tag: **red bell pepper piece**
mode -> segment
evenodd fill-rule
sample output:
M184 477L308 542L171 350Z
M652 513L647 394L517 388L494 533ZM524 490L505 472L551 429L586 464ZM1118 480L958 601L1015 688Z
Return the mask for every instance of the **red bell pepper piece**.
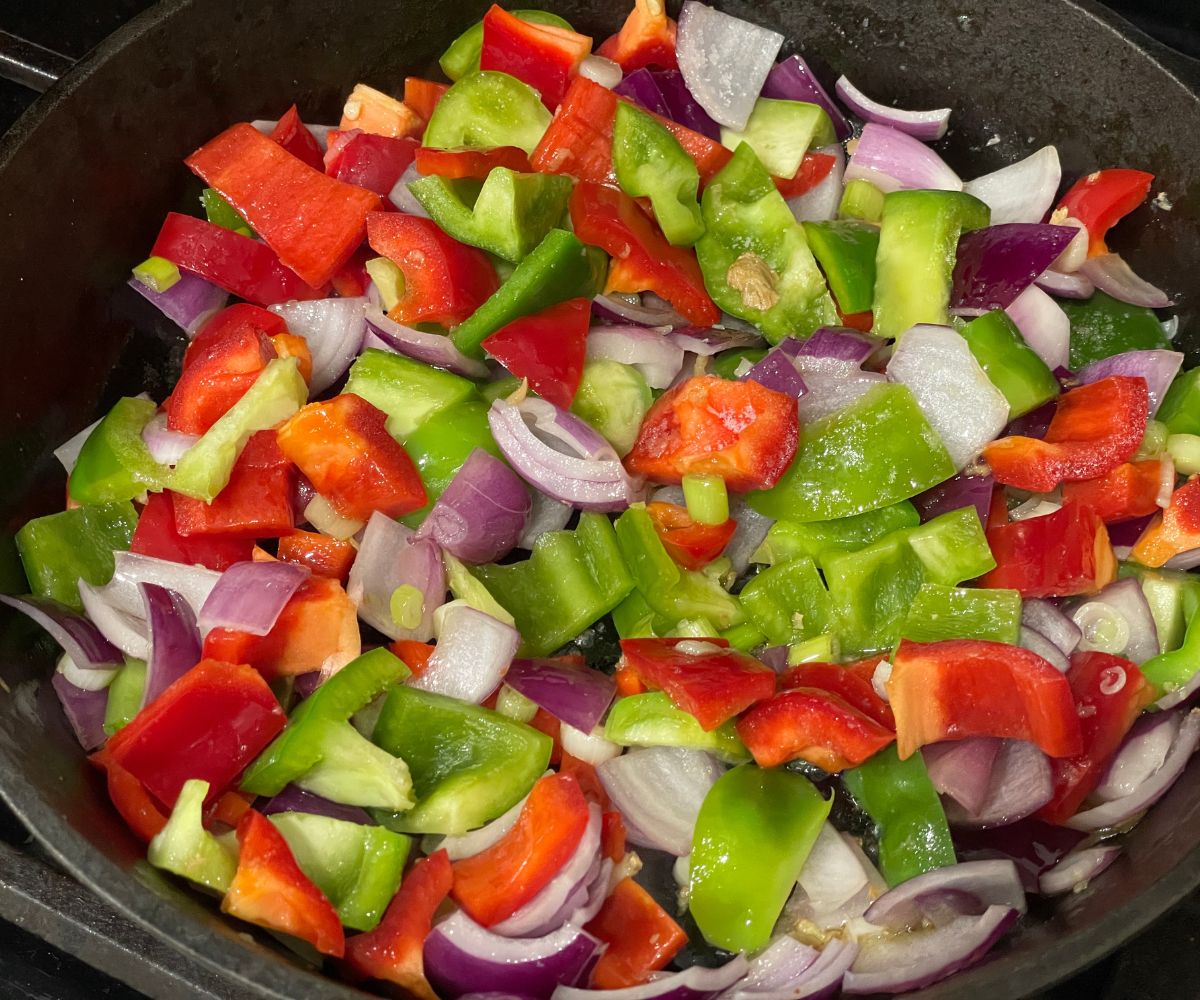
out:
M413 160L419 145L415 139L393 137L360 132L341 147L332 176L338 180L385 196L389 194Z
M1132 457L1143 439L1148 416L1148 394L1145 380L1141 377L1111 376L1067 391L1060 399L1044 440L1020 436L1002 438L986 446L983 455L997 482L1035 492L1048 492L1062 483L1093 479L1106 474Z
M361 397L345 393L324 402L308 404L291 417L276 431L279 445L285 455L296 464L321 495L344 517L365 522L376 509L395 519L419 509L428 501L421 479L407 452L386 430L386 415Z
M1117 565L1106 527L1094 510L1069 502L1051 514L1010 523L996 523L990 517L986 536L997 566L979 579L982 587L1015 589L1024 597L1068 596L1095 592L1116 578Z
M715 140L670 119L653 115L676 139L696 164L699 174L701 187L706 186L716 174L726 166L732 157L732 152Z
M614 864L619 864L626 854L626 840L627 836L622 815L617 810L609 810L602 813L601 834L601 856L612 860Z
M693 377L661 395L648 412L626 462L630 471L660 482L677 483L688 473L710 473L722 476L729 490L740 493L774 486L793 459L799 441L799 421L794 398L751 381L736 382L708 375Z
M1173 492L1169 505L1146 529L1136 543L1131 553L1133 559L1145 566L1160 567L1173 557L1196 548L1200 548L1200 477L1193 476Z
M400 639L389 644L388 648L405 663L414 677L418 677L426 670L429 661L435 649L433 645L412 640Z
M131 552L190 565L201 565L220 572L234 563L249 560L254 541L248 537L205 535L183 536L178 533L175 523L174 502L178 497L169 491L150 494L146 505L140 514L130 547Z
M301 121L296 105L294 103L279 120L270 134L269 138L298 159L314 169L323 171L323 153L319 144L311 132Z
M1107 524L1147 516L1159 511L1158 500L1166 482L1170 487L1175 481L1173 463L1169 456L1132 463L1122 463L1101 477L1087 481L1066 483L1063 488L1063 502L1088 506Z
M835 162L835 157L829 154L810 152L805 155L792 178L774 178L775 185L784 198L790 199L804 194L816 187L830 174Z
M570 775L546 775L535 783L513 827L497 843L478 854L454 863L454 884L451 894L472 919L486 928L502 922L535 897L569 860L578 846L589 820L588 804L576 781Z
M760 767L774 767L795 759L802 759L832 773L860 764L892 742L896 734L830 691L806 687L795 687L751 707L739 719L736 727L739 736Z
M891 731L895 731L895 720L890 706L875 690L871 680L882 657L876 656L850 664L843 665L817 662L805 663L789 668L780 679L780 686L786 690L797 688L817 689L833 693L859 712Z
M142 782L121 766L111 762L102 765L106 772L107 790L114 806L132 832L145 843L149 843L166 825L168 818L158 804L146 790Z
M451 150L428 147L421 147L416 151L415 162L416 170L423 175L436 175L451 179L472 179L484 181L494 167L504 167L517 172L531 172L533 168L525 151L518 147L505 146L482 150L466 149Z
M223 195L288 266L313 287L326 284L364 238L367 213L381 206L377 194L333 179L295 158L247 123L240 123L229 128L184 160L190 169Z
M404 275L404 290L398 303L389 313L390 318L404 324L430 323L451 327L463 322L500 287L493 264L482 251L459 243L448 236L431 220L400 213L372 213L367 219L367 238L372 249L394 262Z
M549 762L551 766L558 767L561 763L563 752L561 738L561 721L546 709L539 707L533 717L527 724L550 737L552 741L552 750ZM494 704L489 707L495 708Z
M311 383L312 371L312 356L305 337L287 332L274 335L270 339L277 357L281 358L296 357L299 373L306 383Z
M204 637L203 654L209 658L247 664L268 680L305 673L325 666L340 667L357 655L361 647L356 606L336 580L318 576L307 578L290 598L270 632L263 637L228 628L214 628Z
M371 280L364 264L374 255L366 244L358 248L342 266L334 276L331 283L334 291L341 297L348 298L357 297L365 295Z
M593 920L584 929L608 945L592 972L590 986L596 990L620 989L648 983L651 974L666 967L687 942L687 935L673 918L632 878L626 877L616 885Z
M1154 175L1142 171L1129 169L1106 169L1084 176L1070 188L1059 203L1059 209L1084 224L1089 234L1089 257L1109 252L1104 239L1113 225L1144 202L1154 180Z
M620 30L605 41L597 51L599 55L617 62L626 74L650 66L675 70L678 66L676 54L676 22L667 16L663 0L635 0L635 5Z
M425 121L404 103L387 94L359 82L345 101L339 125L340 131L358 130L363 132L397 138L420 135L425 126Z
M493 4L483 17L483 35L480 69L501 71L522 80L540 93L544 104L552 112L559 106L580 64L591 52L592 40L588 37L564 28L527 22Z
M675 504L660 502L652 502L647 505L646 510L665 549L675 562L687 569L698 570L720 556L737 529L737 522L731 518L718 525L702 524L693 520L685 507Z
M346 147L354 138L365 133L361 128L350 128L345 130L331 129L327 134L325 151L323 155L323 171L331 176L335 175L340 165L341 158Z
M291 498L292 466L279 448L274 431L264 431L253 434L234 465L229 482L210 504L182 495L175 495L173 500L176 529L181 536L206 535L243 536L251 538L279 537L294 530L294 516Z
M172 212L168 214L151 251L152 255L162 257L235 295L262 306L294 299L303 300L325 297L324 289L312 287L282 263L274 251L267 245L201 219Z
M114 764L130 773L164 806L172 807L184 783L193 777L210 782L208 801L214 801L279 732L287 721L275 697L261 676L248 666L203 659L142 710L92 758L104 767Z
M277 551L278 560L307 567L315 575L345 583L355 558L357 551L351 542L334 538L322 533L296 529L280 538Z
M229 790L222 794L212 806L205 818L205 825L209 827L213 823L220 823L231 828L236 828L246 814L251 808L254 797L235 790Z
M221 905L222 911L256 925L302 939L324 954L341 958L345 949L345 937L337 912L328 899L301 870L283 836L272 823L257 811L248 810L237 825L237 836L240 848L237 870Z
M645 693L647 689L634 669L626 663L620 662L614 672L614 679L619 697L625 697Z
M774 672L749 655L728 648L725 640L703 640L716 648L709 652L685 652L676 648L684 639L673 638L624 639L620 643L624 663L633 669L649 689L665 691L676 707L695 716L704 730L711 731L757 702L769 698L775 693L776 679Z
M399 985L406 995L425 1000L439 1000L425 978L423 960L424 943L430 932L434 915L450 891L453 881L453 870L446 851L442 849L416 862L404 878L381 921L372 931L352 936L346 941L345 967L351 978L380 980Z
M670 245L654 222L634 200L619 190L588 182L581 182L575 187L570 200L570 214L576 236L584 242L601 247L616 260L625 262L626 274L637 273L641 290L651 290L668 300L691 324L708 327L719 320L720 312L706 290L694 250Z
M1073 695L1082 736L1082 751L1074 756L1050 760L1054 784L1054 797L1037 815L1048 822L1062 824L1075 813L1098 784L1114 754L1143 709L1155 699L1155 690L1134 663L1114 655L1098 652L1084 652L1073 654L1067 677Z
M559 773L572 776L577 782L584 795L588 800L597 804L604 811L612 810L612 804L600 780L596 768L591 764L563 751L559 765Z
M483 348L517 378L528 380L530 388L543 398L565 409L569 408L581 382L586 352L586 341L591 315L591 300L579 298L562 302L537 313L519 318L498 330L483 341Z
M1021 739L1035 743L1050 757L1068 757L1080 752L1084 745L1068 679L1049 663L1029 650L997 642L959 639L920 644L904 638L896 652L887 689L895 718L899 757L904 760L923 745L943 740L987 736Z
M839 309L840 324L842 325L862 332L869 333L873 327L873 311L866 311L849 314L841 313Z
M406 77L404 85L404 94L403 101L404 105L417 114L427 123L437 105L449 88L449 85L417 77Z

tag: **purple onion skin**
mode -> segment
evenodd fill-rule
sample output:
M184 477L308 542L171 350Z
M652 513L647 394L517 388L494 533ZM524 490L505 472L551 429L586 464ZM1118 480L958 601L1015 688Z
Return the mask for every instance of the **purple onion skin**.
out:
M966 233L959 240L953 279L952 306L990 310L1007 308L1061 254L1077 233L1073 227L1019 223L1008 223Z
M340 804L304 790L295 785L289 784L283 791L269 799L259 810L265 815L269 815L287 812L307 813L364 825L376 825L367 812L361 808Z
M1086 835L1080 832L1031 818L1008 825L984 830L956 829L954 834L955 844L961 861L997 858L1007 858L1016 863L1026 892L1036 892L1039 877L1079 844Z
M982 525L986 530L995 480L990 474L982 477L971 477L959 474L912 499L923 523L950 511L972 505L976 508Z
M74 685L63 674L55 672L50 683L60 701L65 716L82 748L87 752L98 749L106 742L107 736L103 728L107 702L107 689L86 691Z
M1051 401L1036 409L1017 418L1009 423L1002 432L1002 436L1021 436L1039 439L1043 440L1056 410L1056 403Z

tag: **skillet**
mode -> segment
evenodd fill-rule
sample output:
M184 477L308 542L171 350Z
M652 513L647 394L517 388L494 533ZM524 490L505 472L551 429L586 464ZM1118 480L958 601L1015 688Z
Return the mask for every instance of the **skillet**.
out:
M10 536L28 518L61 507L64 478L50 451L124 395L146 389L161 400L174 378L184 347L181 335L122 289L131 263L143 259L167 210L193 211L199 187L179 161L232 121L277 117L294 100L309 121L336 121L343 94L359 79L396 92L406 74L430 74L447 43L486 10L487 0L427 5L396 0L294 0L278 5L240 0L165 0L102 45L12 128L0 153L0 300L3 304L0 436L0 588L25 590ZM1200 99L1163 63L1164 51L1086 1L1057 0L717 0L715 6L786 33L785 52L801 50L828 83L842 70L869 93L895 97L903 106L953 106L952 131L938 148L964 177L984 173L1050 142L1059 146L1066 182L1101 165L1128 165L1154 170L1174 209L1143 208L1121 227L1115 243L1145 277L1180 297L1178 344L1193 365L1200 361L1199 297L1185 282L1200 271ZM293 998L362 996L358 992L309 971L152 869L109 805L100 777L85 764L47 684L55 651L37 629L7 612L0 625L0 769L0 794L64 869L147 928L228 977L239 994ZM1088 889L1034 912L985 965L916 994L928 1000L1022 997L1061 980L1113 950L1200 884L1200 764L1196 764L1135 830L1120 861ZM556 0L551 6L583 31L603 37L620 25L626 0Z

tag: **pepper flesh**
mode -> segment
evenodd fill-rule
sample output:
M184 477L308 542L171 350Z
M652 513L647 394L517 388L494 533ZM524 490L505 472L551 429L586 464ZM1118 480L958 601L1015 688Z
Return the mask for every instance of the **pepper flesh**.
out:
M664 968L687 942L687 936L671 916L632 878L626 877L616 884L596 915L585 927L586 931L608 946L591 972L590 987L597 990L618 989L640 985L648 981L651 974Z
M1146 529L1136 543L1131 553L1132 558L1143 565L1151 567L1161 567L1175 556L1200 547L1200 477L1192 476L1172 493L1169 505Z
M115 502L131 500L150 489L162 489L167 477L167 470L152 457L142 437L142 431L158 409L152 401L127 397L119 400L88 437L69 476L68 490L71 500L79 504Z
M583 298L568 300L533 315L518 318L483 340L483 348L516 377L527 380L530 388L543 398L564 409L570 407L581 382L585 360L587 335L591 317L591 301Z
M693 520L685 508L678 505L660 502L652 502L646 506L646 511L654 523L656 531L669 555L681 566L690 570L698 570L719 557L737 529L737 522L731 518L718 525L702 524Z
M1003 310L995 310L969 322L959 331L987 376L1008 402L1010 419L1021 416L1058 397L1060 390L1059 383L1045 363L1028 345L1016 326Z
M1155 312L1148 308L1123 303L1098 290L1084 301L1062 300L1058 303L1070 320L1070 345L1069 366L1074 372L1093 362L1118 354L1136 350L1171 349L1171 345Z
M617 33L609 37L596 51L599 55L617 62L626 74L651 65L666 69L675 69L678 65L675 51L676 39L676 22L666 15L665 5L659 0L635 0L634 7Z
M1170 459L1154 459L1121 464L1099 477L1087 481L1066 483L1063 488L1063 501L1087 506L1096 512L1106 524L1143 517L1159 512L1158 500L1163 487L1164 475L1168 483L1174 480L1173 466L1168 469L1163 463L1170 463Z
M1104 239L1110 228L1144 202L1155 176L1143 171L1119 168L1096 171L1081 178L1064 194L1057 209L1082 223L1089 233L1089 257L1109 252Z
M540 92L543 102L551 112L558 107L574 74L578 71L580 62L591 52L591 38L557 26L534 24L523 20L493 4L483 18L483 39L480 60L480 69L505 72L530 85Z

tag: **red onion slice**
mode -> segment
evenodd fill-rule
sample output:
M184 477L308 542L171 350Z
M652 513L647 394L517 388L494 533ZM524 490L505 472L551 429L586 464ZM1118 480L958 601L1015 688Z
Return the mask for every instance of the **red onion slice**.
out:
M815 152L834 157L834 164L828 173L813 189L786 200L794 218L800 222L811 221L816 222L832 220L836 217L842 196L846 157L844 148L840 144L818 148Z
M922 755L926 764L931 782L940 794L951 797L970 812L977 812L986 801L993 768L1002 740L990 737L978 737L955 741L945 741L922 748Z
M463 834L451 835L441 838L437 848L446 850L451 861L472 857L486 850L501 840L515 824L528 797L527 794L503 814L482 827Z
M1068 274L1049 269L1038 276L1035 283L1038 287L1056 297L1083 300L1091 297L1096 289L1094 284L1085 276L1077 272Z
M836 937L827 942L816 959L800 974L786 985L767 990L750 989L743 992L741 981L722 997L765 1000L827 1000L839 994L844 977L856 959L859 949L858 943L849 938ZM780 978L784 975L781 969Z
M1069 358L1070 320L1054 300L1035 284L1025 289L1004 311L1018 328L1028 345L1052 370L1060 367L1066 368Z
M846 182L856 179L867 180L885 192L903 189L925 189L959 191L963 189L962 181L938 154L918 140L893 127L868 122L852 151L844 176Z
M434 635L434 613L444 603L446 591L445 569L438 546L427 538L417 538L411 530L379 511L374 511L366 527L347 584L347 593L358 605L358 617L392 639L413 639L424 643ZM406 628L396 622L391 611L392 595L401 586L413 587L423 595L421 614L417 624Z
M158 584L180 594L197 615L220 578L220 573L198 565L187 565L127 551L114 552L115 570L113 578L103 589L106 600L116 608L130 615L141 616L144 609L138 585L144 582Z
M923 523L947 512L969 506L975 506L982 525L986 530L994 483L993 476L970 476L959 474L912 499Z
M713 139L720 139L720 127L699 104L688 90L681 73L677 70L653 70L642 68L630 73L613 88L616 93L628 98L641 107L661 117L669 119Z
M693 966L683 971L666 974L643 985L612 990L590 990L561 985L553 991L552 1000L712 1000L744 977L749 966L744 956L738 955L722 966L715 968Z
M446 1000L455 1000L469 993L503 991L523 997L548 998L561 983L575 983L584 977L602 946L598 940L578 927L568 924L541 938L510 938L490 932L474 922L462 911L457 911L432 929L425 942L423 955L426 976L439 995Z
M192 273L180 268L180 280L164 292L157 292L135 279L129 279L128 284L156 307L170 320L182 329L189 339L194 336L204 322L225 306L228 300L228 292Z
M819 81L805 60L797 53L776 64L769 73L762 90L762 97L816 104L824 109L830 118L839 141L844 141L852 135L852 129L844 114Z
M135 614L114 606L114 598L118 592L110 584L102 588L95 587L80 579L78 585L81 601L89 619L105 639L130 658L145 660L150 656L150 645L147 625L144 619L144 606ZM135 586L133 593L141 600L140 591Z
M792 359L787 352L779 347L774 347L763 358L752 366L740 379L755 381L767 388L798 399L808 391L804 380Z
M836 830L827 820L823 825L797 880L811 918L820 928L837 928L864 915L874 897L886 890L886 884L850 837Z
M496 561L509 553L523 534L532 505L530 494L522 481L506 464L480 448L475 448L429 512L416 534L416 539L429 538L463 562L475 564Z
M1138 276L1119 254L1107 253L1088 258L1079 269L1096 287L1119 301L1138 306L1156 309L1169 307L1175 303L1167 293Z
M741 497L731 496L730 515L737 523L737 528L722 554L730 560L733 571L739 575L748 568L753 554L761 545L774 521L749 507Z
M498 687L520 644L520 636L515 629L464 603L456 601L442 607L440 614L440 626L435 650L422 674L408 682L413 687L477 704L481 703Z
M679 15L676 45L678 65L688 89L697 101L715 121L736 131L743 130L771 70L784 38L782 34L714 9L694 0L686 0Z
M1101 845L1074 851L1063 858L1052 868L1039 877L1038 892L1043 895L1057 895L1082 890L1090 880L1095 878L1115 862L1121 853L1121 847L1113 845Z
M859 954L843 982L843 992L850 995L889 994L904 993L930 985L978 962L1018 920L1018 910L1003 906L991 906L982 915L963 917L939 928L900 935L886 933L859 938Z
M1100 802L1114 801L1134 793L1162 767L1177 737L1184 716L1178 712L1157 712L1142 715L1133 725L1108 767L1100 783L1093 792L1091 798Z
M229 628L263 637L271 631L284 607L301 585L311 575L307 567L276 561L247 561L231 565L223 573L201 608L198 618L200 628L205 632L218 627Z
M671 331L670 326L648 327L631 326L596 326L589 332L586 349L588 359L606 359L633 366L639 370L651 388L668 388L679 373L683 363L684 349L667 336Z
M150 652L141 706L148 705L201 660L201 640L194 613L182 596L164 587L150 583L141 583L140 587L144 602L150 642Z
M723 995L723 1000L768 996L788 993L792 984L799 981L805 972L817 962L822 952L786 934L779 937L751 961L747 975Z
M1041 657L1053 666L1061 673L1066 674L1070 666L1068 655L1063 653L1059 647L1045 635L1029 626L1023 624L1020 628L1018 645L1025 649L1030 651Z
M361 348L365 325L364 310L367 300L363 297L354 297L289 302L270 306L270 310L284 319L289 331L304 337L312 356L312 375L310 385L310 397L317 395L341 378Z
M968 308L988 311L1007 307L1048 268L1074 238L1076 231L1071 227L1034 223L1010 223L990 226L963 234L959 239L953 276L951 303L957 309Z
M708 357L732 348L761 346L764 340L757 331L725 326L709 328L687 327L673 330L670 335L672 340L685 351Z
M837 95L850 111L865 121L888 125L923 141L930 141L942 138L947 132L951 111L950 107L924 111L911 111L885 105L871 99L843 75L836 80L835 89Z
M1010 859L964 862L927 872L901 883L878 898L867 910L864 917L870 923L893 931L918 928L940 912L938 893L965 894L973 898L973 915L981 914L987 907L1000 906L1022 914L1026 910L1025 895L1016 865Z
M103 728L108 696L107 689L87 690L74 684L60 671L56 671L51 680L51 684L60 702L64 714L78 742L85 752L96 750L106 742L107 736Z
M158 413L143 427L142 438L153 459L164 466L174 466L186 451L199 440L199 436L171 430L167 428L167 418L165 413Z
M601 782L615 807L622 813L630 841L638 845L666 851L679 857L690 853L696 819L705 796L724 770L716 760L703 751L679 747L648 747L633 750L599 765L597 769Z
M363 825L377 825L364 809L354 806L343 805L301 788L294 784L289 784L283 791L269 799L265 804L259 807L259 811L268 816L288 812L294 812L325 816L331 818Z
M16 596L0 594L0 602L26 615L49 633L76 666L88 670L108 669L123 664L124 660L120 649L105 636L97 625L84 616L56 601L31 595Z
M1182 366L1185 357L1181 352L1166 350L1140 350L1114 355L1087 365L1076 374L1080 384L1091 383L1113 375L1120 375L1141 377L1146 380L1150 403L1149 416L1154 418L1166 392Z
M1052 602L1038 598L1027 598L1022 603L1021 622L1040 633L1054 643L1065 656L1070 656L1078 646L1083 635L1078 626Z
M581 664L577 665L550 658L537 659L518 659L512 663L505 676L505 683L568 725L587 734L597 726L606 713L616 694L616 684L611 676Z
M952 800L944 802L947 819L955 829L985 829L1009 825L1034 814L1053 798L1053 779L1048 758L1038 747L1025 741L1003 740L992 767L985 798L977 809L969 811Z
M686 319L677 313L669 304L648 306L643 302L636 304L623 296L613 295L597 295L593 301L593 314L606 321L618 324L631 324L653 328L666 327L687 326Z
M1061 168L1058 154L1055 146L1045 146L1026 158L966 183L963 190L985 202L991 210L990 224L995 225L1017 222L1038 223L1042 221L1053 204L1061 181Z
M468 378L479 379L488 377L490 371L483 362L467 357L458 350L447 335L420 331L393 321L375 304L367 304L365 311L366 335L362 343L363 348L374 348L400 354L429 365L445 369Z

